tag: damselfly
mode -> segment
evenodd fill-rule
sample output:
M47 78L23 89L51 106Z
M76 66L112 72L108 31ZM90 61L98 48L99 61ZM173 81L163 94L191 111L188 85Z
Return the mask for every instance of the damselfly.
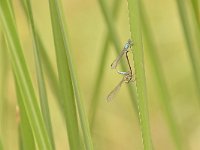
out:
M108 102L112 100L115 95L117 94L121 87L123 83L129 83L131 81L132 77L133 76L131 72L122 72L118 71L118 73L124 75L124 77L122 79L117 85L109 94L107 98L107 100Z
M118 56L113 62L111 65L112 70L113 69L116 69L117 66L122 57L126 52L126 55L129 51L129 47L130 49L133 45L133 41L132 43L131 39L129 39L126 44L125 44L123 49Z

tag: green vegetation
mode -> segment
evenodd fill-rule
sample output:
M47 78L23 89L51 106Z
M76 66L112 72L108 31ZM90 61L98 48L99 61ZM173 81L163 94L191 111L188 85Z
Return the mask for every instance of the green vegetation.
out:
M135 67L136 84L138 100L138 104L140 124L142 134L144 149L147 150L151 150L152 148L152 144L151 139L149 122L148 113L147 98L146 85L146 81L144 68L143 51L142 37L140 19L140 5L138 0L130 0L128 1L129 15L130 26L131 36L132 40L133 38L134 44L134 51L133 55Z
M13 149L20 150L62 150L66 149L75 150L102 150L113 149L117 150L126 149L150 150L157 149L183 150L198 149L199 125L199 108L197 104L200 100L200 12L200 4L198 0L186 1L176 0L176 4L167 1L159 2L145 2L137 0L130 0L126 2L121 0L113 1L100 0L87 2L75 1L61 1L57 0L39 1L24 0L20 1L2 0L0 6L0 150L9 150ZM112 87L124 76L117 73L110 68L110 62L116 58L122 50L125 43L121 39L132 39L133 45L128 53L134 81L123 85L115 100L107 104L106 98ZM119 71L127 71L129 67L123 56L119 64ZM106 31L102 35L102 30Z

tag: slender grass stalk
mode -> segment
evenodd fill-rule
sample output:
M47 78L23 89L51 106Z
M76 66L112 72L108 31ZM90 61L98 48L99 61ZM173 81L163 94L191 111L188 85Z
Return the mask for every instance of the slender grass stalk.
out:
M200 102L200 73L199 66L200 68L199 55L195 53L198 51L194 44L193 43L193 39L191 27L190 28L188 16L186 9L185 1L177 0L176 0L180 17L182 24L186 42L189 56L190 58L191 66L192 64L193 73L195 81L196 88L199 101Z
M6 122L7 123L6 119L7 120L6 116L7 112L7 111L6 107L7 109L6 93L8 77L9 67L8 59L6 59L8 55L7 56L7 51L4 49L6 49L5 38L0 28L0 62L1 66L0 73L0 84L1 82L0 89L0 140L1 138L3 144L4 140L5 126Z
M196 48L198 51L199 53L200 47L200 41L199 43L200 39L200 17L199 19L200 15L199 13L198 15L194 12L196 11L192 9L194 8L190 6L192 5L186 5L186 7L188 7L190 11L188 11L186 12L190 15L187 16L190 16L189 19L191 18L190 25L193 25L191 26L191 30L193 30L194 35L194 39L195 43L197 46L197 48ZM200 5L200 3L200 2L197 2L197 6L198 4ZM198 6L198 10L200 7L200 6L199 6ZM200 9L199 12L200 14ZM198 54L199 55L200 57L200 54ZM200 62L199 63L200 65Z
M1 139L0 140L0 150L3 150L3 145Z
M35 23L32 12L31 4L29 0L27 0L25 1L27 8L27 13L29 17L29 21L32 33L32 36L34 48L33 51L34 49L35 62L37 77L38 86L40 99L40 103L43 116L46 126L51 142L50 143L52 144L52 148L55 149L55 144L53 136L52 126L51 122L49 109L48 102L47 94L46 89L44 77L43 73L43 69L41 61L41 57L39 51L41 51L40 48L39 44L39 40L36 32Z
M99 102L99 98L100 90L102 87L102 81L104 77L105 70L104 70L107 60L107 59L109 55L109 46L111 42L110 35L109 37L109 32L108 32L103 39L105 39L105 40L102 47L103 47L101 51L102 53L100 57L99 65L97 73L97 77L94 86L94 91L93 91L91 103L89 112L90 116L90 126L92 132L94 124L94 123L97 111L97 109ZM116 0L118 1L114 1L112 12L114 18L116 18L119 12L119 8L121 5L122 0Z
M42 116L39 109L31 80L27 67L20 42L16 29L14 18L12 13L11 6L9 2L9 0L5 0L1 2L0 9L0 19L3 25L3 27L8 42L10 55L12 62L14 72L16 76L17 82L18 86L19 84L20 91L23 91L23 99L21 100L25 107L26 112L36 141L38 148L42 150L50 150L52 149L48 135L45 126Z
M51 91L57 99L58 104L61 109L62 112L63 110L62 99L61 101L59 91L58 79L56 75L56 73L53 68L53 66L51 62L49 57L46 52L46 48L45 48L43 43L41 39L39 34L37 34L39 41L38 39L39 46L41 50L42 51L40 51L43 62L43 65L48 78L49 86L50 84Z
M48 82L49 82L51 90L53 94L57 100L58 106L59 104L60 109L62 112L64 114L62 101L60 97L58 84L58 80L55 72L53 68L52 62L51 62L46 49L39 33L36 27L35 26L37 41L38 41L38 45L40 50L39 52L41 56L44 68L48 78ZM25 13L26 18L28 19L28 15L26 3L25 1L27 0L22 0L20 1L22 6L23 10Z
M17 82L16 76L15 78L15 86L17 98L18 104L20 109L17 115L18 118L16 120L20 121L18 123L19 138L20 136L19 143L20 149L29 150L34 150L36 149L36 145L35 145L33 133L32 131L30 122L29 122L27 114L25 108L24 104L22 102L23 97L24 99L23 92L20 91L20 88Z
M4 65L4 61L3 52L4 46L3 42L4 44L3 40L4 42L3 37L3 33L1 31L1 27L0 29L0 62L1 66L0 73L1 71L0 78L0 84L1 82L0 89L0 140L2 136L2 131L3 131L2 127L3 117L3 109L4 97L3 92L4 94L3 90L4 92L4 87L3 85L5 84L1 83L5 81L4 78L5 78L4 73L5 68Z
M105 0L99 0L99 3L102 10L103 15L107 25L109 32L111 38L115 48L117 54L119 54L119 53L121 50L120 42L119 42L120 40L118 38L117 32L115 28L114 24L112 20L112 16L109 14L111 14L108 9L106 5L106 4ZM135 109L136 114L138 114L137 101L136 103L137 98L135 90L136 89L131 86L128 87L129 94L130 94L133 105L134 111ZM126 70L126 65L123 61L121 64L122 69L125 70Z
M182 148L182 143L183 145L180 135L181 135L175 118L174 117L173 110L171 104L171 99L167 86L166 81L164 77L162 67L161 69L159 58L157 52L157 47L155 43L154 36L152 32L152 29L149 22L147 17L147 13L145 11L144 4L143 6L142 1L140 1L140 15L142 27L144 35L144 38L147 44L147 49L146 51L149 57L150 63L151 63L152 73L154 73L154 76L157 82L157 90L160 97L160 100L163 110L166 120L171 132L171 136L175 143L176 148L177 150L181 150Z
M134 50L133 55L135 68L136 84L138 99L138 106L139 112L140 124L142 135L143 140L144 150L151 150L153 149L152 144L150 127L149 122L148 111L147 100L146 83L144 66L143 53L143 48L141 31L140 24L140 13L139 0L128 0L129 16L130 26L131 36L134 42Z
M2 83L3 79L2 81L3 76L2 71L3 73L2 68L4 66L1 65L0 73L1 71L0 78L0 84L1 82L0 87L0 122L4 121L3 120L2 118L4 116L2 115L3 113L2 109L3 111L3 105L2 107L3 103L3 99L1 90L3 89L3 84ZM3 34L1 30L1 25L0 27L0 59L1 63L0 61L1 64L3 63L2 59L1 55L2 57L3 47L1 45L3 44L2 40L3 42ZM2 123L0 123L0 138L1 140L2 132Z
M18 131L18 139L19 147L18 145L19 149L20 150L24 150L23 145L22 136L21 131L19 126Z
M199 26L200 26L200 5L199 7L200 3L199 5L200 2L197 0L191 0L193 9L194 11L195 17L197 21Z
M76 106L74 105L77 105L78 115L79 115L81 128L82 130L84 143L87 150L92 150L93 148L89 127L86 116L85 112L80 96L78 88L77 81L75 76L73 64L68 44L66 35L64 18L62 16L62 11L61 6L58 1L53 0L49 0L51 16L52 25L54 38L55 48L56 49L57 61L58 70L60 81L61 90L64 101L65 99L66 107L66 117L68 132L69 144L71 149L73 150L82 149L80 143L81 143L81 139L80 134L78 131L78 118L76 112Z

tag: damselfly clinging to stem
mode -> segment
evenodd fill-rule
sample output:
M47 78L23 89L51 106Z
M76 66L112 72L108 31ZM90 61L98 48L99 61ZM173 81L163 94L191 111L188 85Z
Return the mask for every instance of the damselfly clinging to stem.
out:
M131 39L128 39L128 40L124 46L124 47L118 56L113 62L111 65L112 70L113 69L116 69L119 63L119 62L122 58L124 54L125 54L129 69L131 75L133 75L132 70L128 56L129 48L131 48L133 45L133 43ZM119 70L118 73L120 73ZM131 77L130 81L132 79Z
M133 45L133 43L131 39L129 39L125 45L124 46L124 47L118 56L113 62L111 65L112 70L113 69L116 69L117 66L122 57L126 52L126 55L129 51L129 47L130 49Z
M127 83L128 83L132 80L133 76L133 74L132 70L128 56L129 48L131 48L133 46L133 42L129 39L125 45L123 49L120 53L119 55L114 61L111 65L112 70L113 69L117 69L116 68L123 55L125 54L129 69L129 71L128 72L124 72L118 71L119 74L124 75L123 79L119 82L119 83L109 94L107 98L107 101L110 101L116 94L119 90L121 86L124 82Z

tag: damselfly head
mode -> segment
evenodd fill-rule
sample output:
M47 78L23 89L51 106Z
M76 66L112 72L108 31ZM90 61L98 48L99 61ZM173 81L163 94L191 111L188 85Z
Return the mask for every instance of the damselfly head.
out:
M127 45L128 43L131 48L133 45L133 41L130 39L128 39Z
M128 39L127 43L125 44L124 49L127 50L133 46L133 43L131 39Z

